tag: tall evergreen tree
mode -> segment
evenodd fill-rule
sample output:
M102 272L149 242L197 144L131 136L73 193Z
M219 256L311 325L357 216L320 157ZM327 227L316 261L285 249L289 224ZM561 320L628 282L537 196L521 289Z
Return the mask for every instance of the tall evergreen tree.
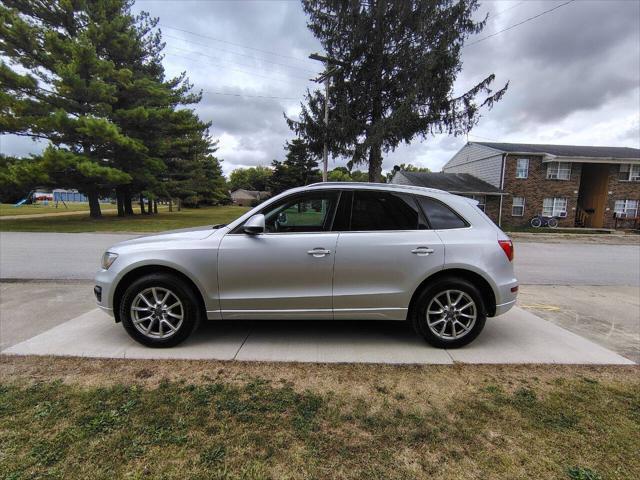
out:
M99 196L109 192L114 186L130 181L131 176L110 164L116 148L134 155L146 149L142 143L124 135L108 117L115 99L117 85L130 81L131 71L125 68L117 68L113 63L101 56L92 37L92 20L80 2L59 1L46 3L30 0L7 0L0 7L0 51L9 61L0 61L0 86L4 93L0 99L0 132L46 139L51 143L42 156L42 164L52 184L76 187L88 196L91 217L100 217Z
M486 23L472 20L472 14L478 7L478 0L371 0L365 3L353 0L303 0L303 7L309 18L308 27L320 41L328 56L339 60L346 65L336 68L329 94L330 114L329 129L324 126L324 96L319 91L307 93L299 121L288 120L289 126L318 154L326 137L333 155L350 157L351 164L368 164L370 181L381 181L382 153L394 149L402 142L409 143L415 138L443 132L455 135L466 133L477 123L481 106L490 107L504 95L508 85L496 91L491 90L494 74L489 75L460 96L453 96L453 85L462 67L460 56L465 40L471 35L480 32Z
M321 175L318 169L318 163L316 157L309 150L306 144L301 139L295 139L287 143L287 153L286 158L282 163L276 160L272 161L273 173L269 181L269 187L273 194L276 194L291 188L307 185L321 180Z

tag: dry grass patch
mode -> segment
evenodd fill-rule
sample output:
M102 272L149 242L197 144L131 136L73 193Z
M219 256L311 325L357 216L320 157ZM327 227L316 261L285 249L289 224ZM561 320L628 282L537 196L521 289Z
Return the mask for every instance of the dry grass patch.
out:
M120 478L124 476L158 478L365 478L369 479L452 478L639 478L640 462L636 453L640 446L640 382L637 367L313 365L194 361L137 361L4 357L1 364L0 417L0 478Z

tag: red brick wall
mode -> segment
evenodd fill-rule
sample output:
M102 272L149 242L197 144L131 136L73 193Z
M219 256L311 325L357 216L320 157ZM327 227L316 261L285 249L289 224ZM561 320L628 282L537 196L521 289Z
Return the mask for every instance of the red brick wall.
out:
M610 165L609 174L609 181L607 189L608 194L606 207L604 215L604 228L614 228L615 222L613 215L616 200L640 200L640 182L636 181L622 181L618 179L620 165ZM633 226L632 222L618 220L618 228L625 228Z
M537 214L542 213L544 197L562 197L567 198L567 217L559 220L559 227L573 227L574 223L580 182L581 164L572 164L570 180L552 180L546 178L547 164L542 162L542 156L519 156L507 155L505 163L505 177L504 189L509 195L504 197L502 217L502 227L523 226L529 225L530 219ZM529 158L529 165L528 178L524 179L515 178L517 158ZM512 216L512 200L514 196L525 197L524 216Z

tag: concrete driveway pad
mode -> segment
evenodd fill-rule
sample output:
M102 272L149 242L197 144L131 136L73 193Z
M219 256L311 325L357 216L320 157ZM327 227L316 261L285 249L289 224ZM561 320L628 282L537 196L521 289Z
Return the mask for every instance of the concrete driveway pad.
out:
M405 323L369 322L314 322L310 321L288 322L209 322L187 341L173 349L152 349L143 347L130 339L122 327L100 311L93 310L7 349L1 353L19 355L47 355L115 358L248 360L255 361L334 362L423 364L480 363L634 364L630 360L518 308L502 316L488 321L484 331L470 346L455 350L442 350L431 347L418 338Z

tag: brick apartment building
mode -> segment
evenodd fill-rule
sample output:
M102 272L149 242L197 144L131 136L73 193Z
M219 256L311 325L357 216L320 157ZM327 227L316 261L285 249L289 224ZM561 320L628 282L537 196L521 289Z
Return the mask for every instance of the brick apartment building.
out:
M486 212L495 222L504 227L528 225L531 218L537 214L558 217L560 227L584 226L594 228L637 227L640 207L640 149L617 147L607 147L469 142L442 167L445 174L467 174L483 181L496 189L491 199L488 192L484 203ZM420 186L437 186L419 182Z

